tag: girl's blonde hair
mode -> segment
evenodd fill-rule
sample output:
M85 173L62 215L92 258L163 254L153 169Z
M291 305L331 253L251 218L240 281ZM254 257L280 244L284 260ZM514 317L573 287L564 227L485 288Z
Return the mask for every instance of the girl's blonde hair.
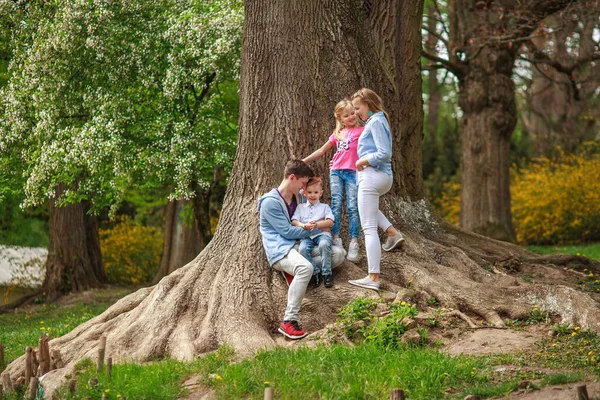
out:
M342 130L346 128L344 124L341 121L341 116L344 111L348 109L354 110L354 106L352 104L351 100L345 98L336 104L334 111L334 115L336 122L336 126L334 132L334 134L337 140L343 141L347 138L342 134Z
M383 102L380 96L370 89L366 88L361 88L356 92L352 95L351 99L360 98L369 108L373 113L379 112L383 112L389 125L390 121L388 114L385 111L383 107Z

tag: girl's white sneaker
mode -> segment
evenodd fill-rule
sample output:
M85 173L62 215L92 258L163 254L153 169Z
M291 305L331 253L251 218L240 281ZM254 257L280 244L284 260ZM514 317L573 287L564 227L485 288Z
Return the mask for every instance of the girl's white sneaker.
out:
M353 241L351 241L349 245L347 258L349 261L356 262L359 260L359 246L357 242Z

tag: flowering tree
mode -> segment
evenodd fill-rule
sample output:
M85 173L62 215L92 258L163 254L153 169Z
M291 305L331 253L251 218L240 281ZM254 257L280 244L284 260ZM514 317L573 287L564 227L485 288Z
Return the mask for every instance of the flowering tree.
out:
M238 112L234 94L239 70L242 16L241 3L235 0L209 2L179 1L110 2L80 0L39 3L0 2L4 23L12 27L12 52L8 83L1 90L0 112L3 116L0 127L1 172L23 183L26 207L50 200L56 212L66 211L70 205L83 204L83 214L108 206L115 210L127 189L133 186L154 187L167 184L172 187L172 197L187 199L195 197L205 200L194 208L203 213L207 206L207 194L215 176L214 167L231 164L235 147L236 125L230 122ZM52 290L56 284L48 283L46 290L53 297L66 289ZM58 231L51 223L51 236ZM61 241L55 236L50 246ZM196 218L209 226L205 218Z

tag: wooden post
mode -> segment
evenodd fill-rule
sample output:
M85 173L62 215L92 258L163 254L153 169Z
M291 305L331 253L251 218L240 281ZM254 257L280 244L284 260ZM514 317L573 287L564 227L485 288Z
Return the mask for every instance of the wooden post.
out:
M264 394L264 400L273 400L273 388L271 387L265 387Z
M43 359L44 361L42 365L42 375L43 375L50 371L50 361L51 363L50 357L49 344L50 336L47 332L42 338L42 347L39 351L43 352Z
M76 384L76 380L74 379L70 379L68 383L68 391L72 397L73 396L75 395Z
M42 347L43 349L43 335L38 341L38 345L37 356L39 369L37 371L37 375L39 378L42 374L43 376L44 353Z
M1 382L0 385L0 400L3 400L3 386Z
M474 395L469 395L467 396L466 396L464 400L480 400L482 399L478 396Z
M33 375L36 375L37 372L39 367L39 363L36 350L34 348L32 351L32 371Z
M33 375L33 365L32 352L33 350L31 346L27 346L26 349L25 370L25 384L28 384Z
M577 387L578 400L589 400L588 392L587 391L586 385L582 385Z
M0 371L4 369L4 344L2 343L0 343Z
M405 400L404 391L401 389L399 389L395 388L397 389L392 389L390 393L390 400Z
M106 338L107 337L103 336L100 339L99 350L98 348L97 367L97 372L100 372L103 366L106 348Z
M13 391L13 386L12 381L10 375L10 373L5 371L0 374L2 379L3 387L4 385L4 390L8 393Z
M38 379L37 377L32 377L29 383L29 387L27 391L27 399L33 400L37 397Z
M106 377L109 378L111 377L112 369L112 357L108 357L107 359L106 366Z

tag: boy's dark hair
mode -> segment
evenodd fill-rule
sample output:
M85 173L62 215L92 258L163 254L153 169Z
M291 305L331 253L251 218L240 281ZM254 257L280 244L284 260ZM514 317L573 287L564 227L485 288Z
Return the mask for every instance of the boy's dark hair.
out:
M314 176L314 173L310 167L304 162L301 160L295 159L287 162L285 167L284 174L284 179L288 178L292 174L299 178L308 177L310 178Z

